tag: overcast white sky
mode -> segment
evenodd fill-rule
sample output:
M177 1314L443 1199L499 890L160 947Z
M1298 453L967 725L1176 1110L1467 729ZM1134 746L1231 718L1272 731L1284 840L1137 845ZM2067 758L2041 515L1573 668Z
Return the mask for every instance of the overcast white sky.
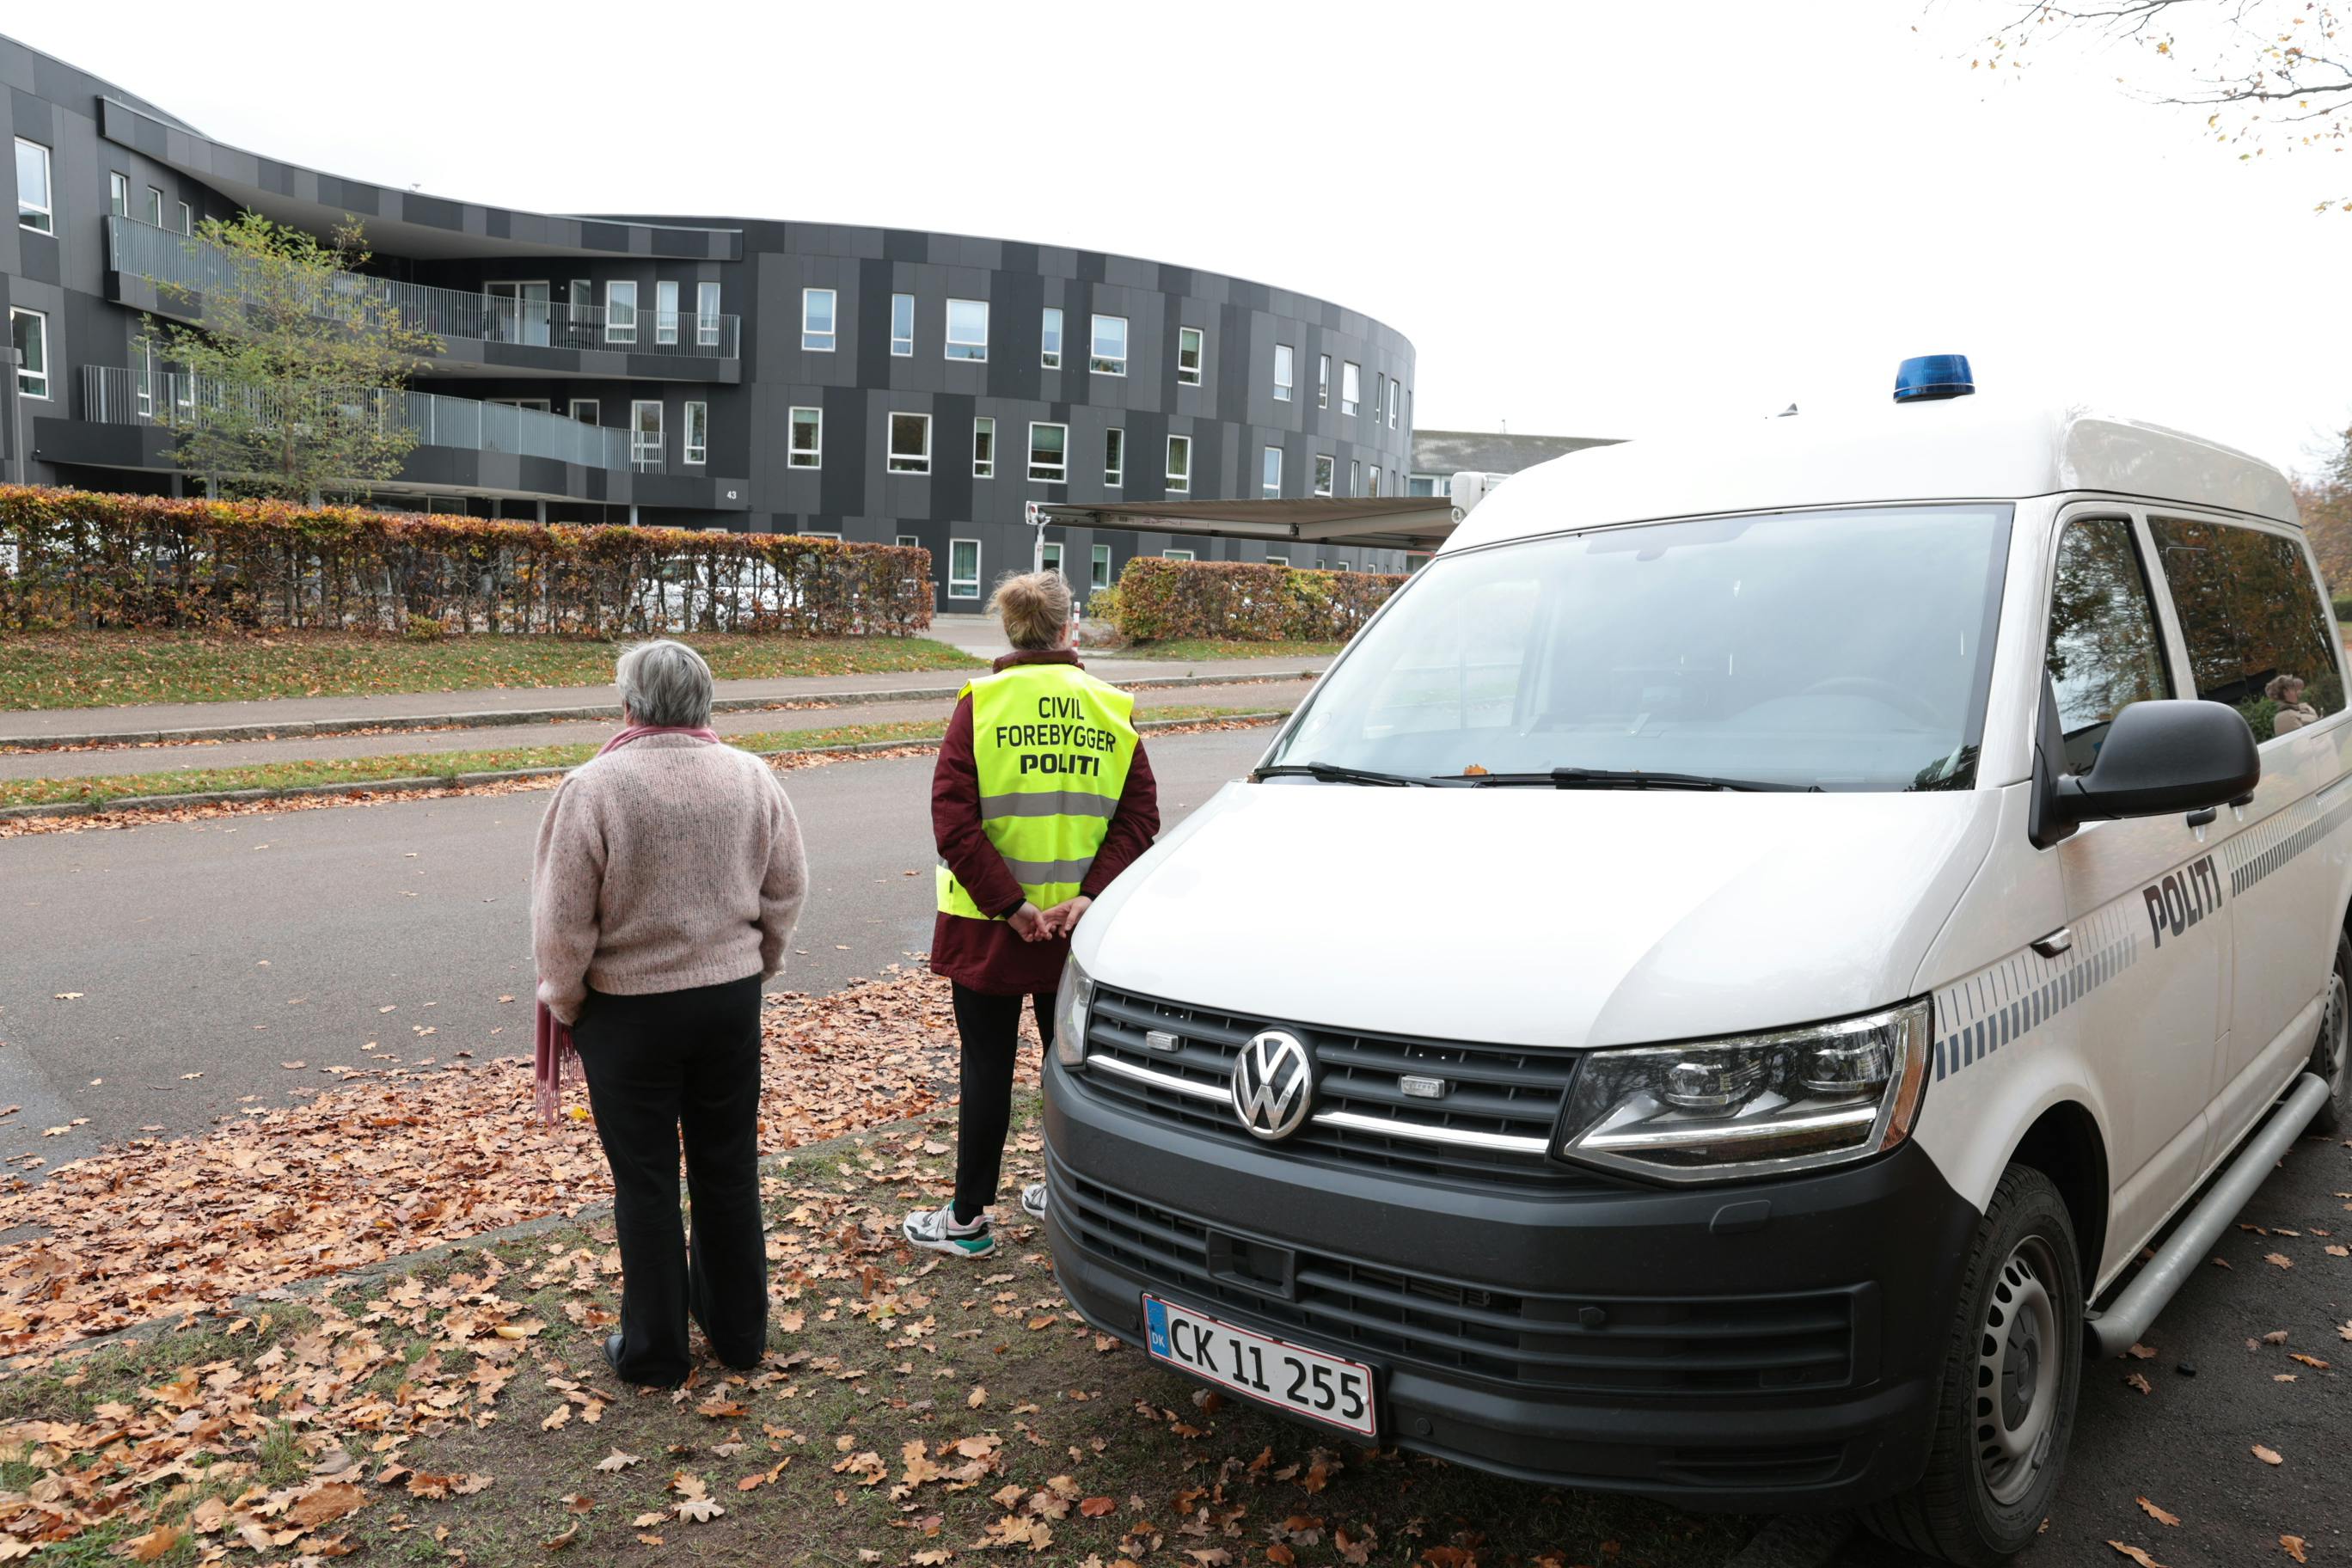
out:
M367 180L537 210L703 213L886 224L1078 245L1224 270L1337 300L1399 327L1417 346L1420 426L1637 436L1687 421L1881 401L1904 354L1965 351L1986 394L2079 400L2189 428L2296 468L2319 433L2352 421L2352 214L2314 215L2318 200L2352 195L2352 154L2268 155L2251 167L2204 138L2200 116L2136 102L2114 80L2137 58L2062 51L2017 81L1968 69L1971 44L2001 11L1987 0L1580 0L1547 4L1123 4L616 5L321 6L247 0L193 16L184 3L16 4L0 27L160 104L226 142Z

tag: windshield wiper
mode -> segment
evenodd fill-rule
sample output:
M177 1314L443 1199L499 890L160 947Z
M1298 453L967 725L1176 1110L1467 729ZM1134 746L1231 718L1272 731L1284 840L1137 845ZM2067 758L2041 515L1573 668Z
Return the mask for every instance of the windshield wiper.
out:
M1820 785L1751 780L1678 773L1566 767L1558 767L1543 773L1496 773L1465 776L1465 782L1480 786L1505 785L1537 785L1559 788L1606 788L1792 792L1819 792Z
M1390 786L1429 786L1437 781L1426 778L1377 772L1321 762L1273 764L1256 769L1251 775L1252 782L1259 782L1271 777L1308 776L1321 782Z

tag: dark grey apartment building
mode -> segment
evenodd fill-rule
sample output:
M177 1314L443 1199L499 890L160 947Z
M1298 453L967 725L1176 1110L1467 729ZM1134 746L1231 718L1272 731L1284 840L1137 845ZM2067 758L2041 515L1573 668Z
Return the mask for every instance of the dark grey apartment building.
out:
M915 231L716 216L579 216L499 209L331 175L215 142L159 107L28 47L0 37L0 81L7 91L18 221L0 243L0 281L20 359L1 430L7 479L100 489L171 491L187 482L170 462L172 420L203 394L147 350L141 320L187 311L210 267L195 226L247 209L323 236L348 217L361 222L373 259L354 281L435 335L439 346L400 405L419 442L374 504L550 521L629 521L920 543L931 552L941 608L976 608L994 577L1032 556L1024 503L1404 494L1412 448L1413 347L1394 329L1336 304L1260 283L1139 258L1027 243ZM1262 560L1265 546L1113 531L1054 531L1047 550L1080 590L1108 583L1135 552ZM1401 556L1300 547L1289 563L1397 571Z

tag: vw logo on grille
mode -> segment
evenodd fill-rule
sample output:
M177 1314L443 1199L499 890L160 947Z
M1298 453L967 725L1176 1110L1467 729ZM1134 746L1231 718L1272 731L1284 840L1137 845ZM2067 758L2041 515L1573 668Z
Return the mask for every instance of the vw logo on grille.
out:
M1259 1139L1271 1142L1287 1138L1305 1123L1313 1105L1315 1072L1312 1056L1307 1047L1295 1036L1282 1029L1266 1029L1246 1042L1234 1066L1230 1093L1235 1113L1246 1130Z

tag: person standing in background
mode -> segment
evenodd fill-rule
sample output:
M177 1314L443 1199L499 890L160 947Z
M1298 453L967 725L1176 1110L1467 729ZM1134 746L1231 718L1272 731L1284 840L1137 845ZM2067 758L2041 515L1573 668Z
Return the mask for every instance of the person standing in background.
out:
M983 1257L995 1247L991 1215L1007 1133L1022 1003L1030 1000L1041 1040L1050 1046L1055 995L1072 933L1092 900L1151 844L1160 827L1154 782L1131 718L1132 698L1084 672L1075 650L1071 593L1059 573L1043 572L1004 578L992 601L1014 650L963 689L939 753L931 792L939 899L929 966L950 981L961 1047L959 1129L954 1196L937 1208L908 1215L901 1229L909 1245L954 1256ZM1047 1201L1043 1182L1022 1193L1023 1210L1041 1219Z

